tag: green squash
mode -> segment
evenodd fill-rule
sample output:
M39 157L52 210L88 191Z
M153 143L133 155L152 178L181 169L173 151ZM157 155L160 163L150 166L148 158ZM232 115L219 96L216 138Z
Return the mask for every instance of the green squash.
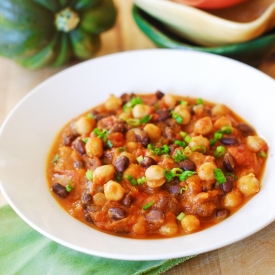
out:
M48 66L54 67L58 67L63 65L73 58L84 60L93 57L100 47L100 34L113 26L115 22L117 12L112 0L0 0L0 55L14 60L21 65L29 69L37 69Z

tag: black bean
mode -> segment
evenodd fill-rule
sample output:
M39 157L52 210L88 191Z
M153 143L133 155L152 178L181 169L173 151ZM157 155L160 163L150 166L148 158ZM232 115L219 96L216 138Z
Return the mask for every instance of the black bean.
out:
M165 217L165 215L163 211L162 210L158 210L154 209L152 210L148 213L145 216L146 221L149 223L156 224L160 224L164 223Z
M92 110L90 113L92 114L94 119L98 122L99 121L103 118L105 117L105 115L101 113L100 113L97 111L96 110Z
M150 143L150 139L146 132L144 130L137 128L137 130L136 128L134 132L135 134L135 138L137 142L142 144L145 148Z
M72 142L76 139L77 136L73 134L71 134L67 135L64 139L64 145L67 146L71 146Z
M118 123L114 123L116 124L114 125L109 129L109 133L113 133L117 132L124 133L126 131L127 127L126 128L126 123L122 122L116 122Z
M123 198L121 202L122 202L122 204L126 207L130 207L134 199L132 195L128 193L129 194L126 194Z
M226 176L226 182L222 184L222 188L225 193L226 193L230 192L233 188L234 182L234 180L233 176Z
M226 218L230 215L230 211L227 209L217 209L216 211L216 215L217 219L221 219L222 220Z
M108 210L108 216L113 219L115 220L119 220L124 218L127 217L127 212L123 209L119 207L113 207Z
M178 164L181 169L185 171L189 170L190 171L196 171L196 166L194 162L190 160L182 160L184 161L180 161Z
M129 93L125 93L121 95L120 98L122 99L123 103L124 104L128 103L132 98L136 96L134 93L128 94Z
M181 191L182 187L179 185L169 185L167 191L168 189L168 192L174 195L179 195Z
M75 144L75 149L79 154L84 155L86 154L85 144L83 140L79 139L78 139Z
M157 110L155 113L159 116L157 120L159 122L164 121L171 117L171 113L170 111L165 109L160 109L162 110Z
M239 145L239 141L238 140L236 137L224 137L219 141L224 145Z
M146 168L150 167L151 165L155 165L158 163L151 157L147 156L146 155L140 163L140 165Z
M153 205L154 209L156 209L160 210L165 211L165 209L166 209L169 202L169 198L171 197L165 196L164 196L160 198L156 204Z
M118 172L124 172L127 168L128 167L130 162L128 157L124 156L120 156L122 157L117 158L114 164L115 170Z
M237 129L242 133L242 135L246 137L250 135L254 135L255 133L254 129L250 126L244 123L240 123L237 125Z
M155 94L158 100L159 99L160 100L164 95L165 94L160 91L157 91Z
M85 162L81 160L78 160L74 162L74 166L77 170L77 168L81 168L85 167Z
M60 198L64 198L68 197L69 193L70 192L67 192L66 188L60 184L58 183L54 183L52 186L52 191Z
M165 127L165 129L164 134L166 138L167 138L169 143L171 143L175 141L177 133L172 127Z
M229 153L225 153L224 157L223 158L223 164L224 168L226 171L231 173L231 171L232 173L235 167L235 162L233 156Z
M92 203L92 196L88 193L84 192L81 197L81 204L83 207L84 208L85 208Z
M89 213L86 213L85 216L84 216L86 221L90 223L94 223L94 222L91 217Z
M88 205L86 209L84 210L87 212L97 212L101 210L101 207L97 205Z

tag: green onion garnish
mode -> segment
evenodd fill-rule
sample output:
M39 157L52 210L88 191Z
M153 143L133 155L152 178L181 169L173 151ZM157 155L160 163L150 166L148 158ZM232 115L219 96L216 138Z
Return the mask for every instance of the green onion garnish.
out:
M167 168L164 170L164 175L167 181L170 182L174 177L174 175L172 171Z
M140 124L146 124L148 122L152 119L152 115L148 115L144 116L144 117L140 119Z
M99 128L95 128L93 131L93 133L105 142L107 142L107 139L108 133L107 129L103 129L102 132Z
M55 165L56 164L59 158L59 156L60 155L56 154L53 159L52 161Z
M94 180L93 179L93 171L89 169L85 172L87 173L85 174L87 179L90 181Z
M182 212L177 216L177 220L181 221L181 219L186 215Z
M223 137L223 136L222 132L218 131L214 133L214 139L219 140Z
M176 152L173 158L173 160L177 163L178 163L183 160L187 160L187 157L183 154L181 150L176 150Z
M134 127L140 126L140 120L136 118L128 118L130 119L126 119L126 123Z
M183 131L180 131L180 135L183 139L184 138L187 136L187 133Z
M107 140L107 144L109 148L112 148L113 146L112 142L109 140Z
M185 148L186 147L186 143L183 141L179 140L175 140L174 143L175 144Z
M195 101L197 102L195 103L200 105L204 104L204 102L202 98L199 98Z
M138 177L137 182L138 185L142 185L142 184L146 183L146 177L141 177L143 178L139 178Z
M123 173L117 172L115 176L116 181L119 182L123 180Z
M168 145L164 145L160 147L155 147L151 144L148 144L147 148L152 151L153 154L158 155L164 155L169 153L170 151L169 147Z
M176 121L179 125L180 124L183 122L183 118L178 114L172 111L172 116Z
M214 174L214 176L217 181L217 182L221 184L226 182L226 179L221 169L217 168L214 168L213 172Z
M67 192L71 192L73 188L72 187L69 183L67 186L66 184L66 190Z
M214 138L209 140L210 144L210 146L214 146L216 144L217 140Z
M139 163L143 160L143 156L141 155L136 158L136 159L138 162Z
M224 155L226 151L224 146L217 146L215 150L213 155L214 155L215 158L219 158Z
M267 154L266 153L262 151L262 152L259 153L259 157L264 158L268 157L267 156Z
M143 206L143 210L148 210L154 203L155 202L151 202L147 203L147 204Z
M188 190L188 186L186 184L186 186L180 189L180 194L182 194L184 190L185 191Z
M138 184L136 180L133 176L126 174L125 176L128 181L133 185L134 185L134 186Z
M87 118L92 119L94 118L93 114L89 113L88 115L87 113Z
M143 102L141 98L137 97L133 97L130 101L123 106L124 112L128 112L129 111L135 106L138 104L143 104Z
M188 170L185 171L181 174L179 178L180 178L180 181L184 181L189 177L196 174L196 172Z
M86 137L82 139L84 143L87 143L89 139L89 137Z
M224 126L221 128L221 132L226 134L230 134L234 131L233 130L231 126Z
M188 102L184 100L182 100L181 99L180 104L186 106L188 105Z

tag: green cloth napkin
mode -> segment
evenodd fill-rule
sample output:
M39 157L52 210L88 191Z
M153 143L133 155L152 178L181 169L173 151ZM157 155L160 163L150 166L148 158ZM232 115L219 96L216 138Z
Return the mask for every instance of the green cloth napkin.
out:
M130 261L116 260L97 257L78 252L63 246L45 237L33 229L28 225L14 212L10 206L7 205L0 208L0 274L11 275L42 275L50 274L57 275L69 274L76 275L135 275L144 274L148 275L161 274L174 266L187 260L195 256L174 259L150 261Z

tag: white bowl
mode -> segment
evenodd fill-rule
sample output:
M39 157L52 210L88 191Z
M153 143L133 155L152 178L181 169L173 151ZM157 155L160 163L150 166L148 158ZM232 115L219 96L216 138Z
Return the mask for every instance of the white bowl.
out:
M5 121L0 131L0 188L8 202L21 218L43 235L63 245L85 253L110 258L128 260L152 260L174 258L205 252L222 247L240 240L256 232L275 220L275 188L273 172L275 165L275 130L274 119L275 81L259 71L241 63L220 56L197 52L159 49L128 52L101 57L82 63L57 74L41 84L32 91L14 108ZM235 214L219 224L197 233L181 237L152 240L141 240L118 237L102 233L73 218L61 208L49 190L45 175L46 159L53 141L60 129L71 119L105 100L110 93L118 95L125 92L155 92L156 90L202 98L209 101L226 104L256 128L259 135L264 137L270 147L265 171L260 192Z
M182 37L199 45L210 47L234 44L249 41L260 36L270 30L275 26L275 4L273 0L255 0L242 3L237 6L232 8L234 13L227 10L216 10L211 13L203 10L179 3L168 1L170 0L133 0L133 3L156 19L162 22L173 32ZM233 20L234 18L249 17L253 16L249 14L249 10L257 10L254 12L261 12L260 16L249 22L238 22ZM223 15L225 18L218 16L219 14Z

